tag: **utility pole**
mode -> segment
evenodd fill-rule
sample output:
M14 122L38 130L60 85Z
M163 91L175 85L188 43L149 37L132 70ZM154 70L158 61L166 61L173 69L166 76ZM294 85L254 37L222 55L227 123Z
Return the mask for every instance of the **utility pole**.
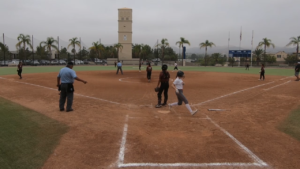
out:
M60 63L59 57L60 53L59 44L59 35L58 38L58 62Z
M4 56L4 61L3 65L5 65L5 51L6 50L5 47L6 49L5 44L4 32L3 35L3 40L4 50L3 48Z
M33 61L33 67L34 65L34 49L33 38L33 34L32 36L32 49Z

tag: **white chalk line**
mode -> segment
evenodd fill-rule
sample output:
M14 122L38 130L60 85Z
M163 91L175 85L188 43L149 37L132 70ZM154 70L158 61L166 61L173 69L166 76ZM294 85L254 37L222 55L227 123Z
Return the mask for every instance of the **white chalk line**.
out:
M120 78L119 81L121 82L134 83L142 83L140 82L126 81L126 79L139 78L140 79L143 77L127 77L123 78ZM151 77L151 79L157 79L159 78L155 78ZM145 78L146 80L146 77Z
M290 80L286 82L278 85L276 85L272 87L266 89L262 89L266 91L277 87L288 83L292 81Z
M285 79L293 77L294 76L290 76L286 77L279 80L285 80Z
M80 94L75 93L75 95L88 98L102 101L107 102L114 104L123 105L123 106L127 106L130 104L124 104L112 101L111 101L104 99L93 97ZM43 86L30 83L16 81L12 81L14 82L28 85L39 87L48 89L58 91L57 89ZM152 105L138 105L136 106L145 107L152 107ZM7 78L0 77L0 79L5 79Z
M267 164L258 157L245 146L233 136L228 132L213 121L210 117L206 116L212 123L222 131L228 136L237 144L239 145L242 150L244 150L244 152L248 154L255 162L256 163L260 164L262 166L267 166Z
M252 89L266 85L273 83L275 82L274 81L264 84L259 85L252 87L241 90L235 92L220 96L216 98L205 101L197 104L193 104L192 106L198 106L203 104L209 102L219 99L233 95L238 93Z
M214 122L211 118L206 115L206 119L207 119L211 122L228 136L236 143L239 145L244 152L250 156L250 158L254 160L256 162L250 163L240 163L236 162L230 163L231 162L215 163L124 163L125 154L126 142L128 127L128 118L132 118L127 115L126 118L124 126L122 139L121 143L120 148L118 163L118 167L197 167L222 166L231 166L242 167L253 166L264 167L268 166L267 164L260 159L241 143L229 133L224 129ZM203 118L198 118L201 119L205 119Z
M125 164L119 164L118 167L202 167L219 166L219 167L222 166L243 167L253 166L257 166L261 167L261 164L257 163L127 163Z
M128 115L126 115L125 123L123 133L121 144L120 149L119 156L118 165L119 167L121 163L122 165L124 161L125 151L125 147L127 134L128 124L127 126L128 119Z

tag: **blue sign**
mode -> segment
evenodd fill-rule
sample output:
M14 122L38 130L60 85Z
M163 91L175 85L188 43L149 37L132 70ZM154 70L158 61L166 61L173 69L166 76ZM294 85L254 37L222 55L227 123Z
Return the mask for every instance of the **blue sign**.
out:
M229 57L251 57L251 50L229 50Z
M183 46L183 59L186 59L186 48L187 47Z

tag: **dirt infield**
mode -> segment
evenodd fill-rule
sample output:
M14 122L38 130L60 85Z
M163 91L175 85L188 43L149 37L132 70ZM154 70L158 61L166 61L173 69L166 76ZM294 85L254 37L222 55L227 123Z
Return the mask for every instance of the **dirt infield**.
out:
M44 165L43 169L62 168L117 168L121 167L134 168L281 168L296 168L300 166L300 142L277 130L276 126L287 116L289 112L299 106L298 91L299 82L294 82L292 77L266 76L266 81L258 81L258 75L203 72L186 72L184 92L193 109L198 108L199 112L195 115L191 116L184 105L175 107L168 112L168 106L158 109L154 108L157 98L154 88L157 84L158 71L154 71L152 75L152 82L148 83L145 72L131 71L124 72L124 76L111 71L94 71L92 72L77 72L77 76L89 82L85 85L75 81L75 94L73 108L73 112L60 112L58 106L59 95L56 86L56 79L57 73L31 74L24 74L22 81L16 76L0 76L1 89L0 96L37 111L70 126L69 132L62 137L59 145ZM176 97L174 90L169 88L169 103L176 102ZM211 112L206 109L227 109L231 111ZM175 79L176 72L171 72L171 79Z

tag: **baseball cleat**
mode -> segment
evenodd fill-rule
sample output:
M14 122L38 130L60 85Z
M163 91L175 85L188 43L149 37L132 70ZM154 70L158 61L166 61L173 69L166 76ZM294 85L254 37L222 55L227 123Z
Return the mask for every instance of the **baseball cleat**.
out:
M169 106L169 111L172 107L171 104L167 105Z
M159 104L158 104L154 107L159 108L163 107Z
M196 114L198 110L197 109L190 114L192 115Z

